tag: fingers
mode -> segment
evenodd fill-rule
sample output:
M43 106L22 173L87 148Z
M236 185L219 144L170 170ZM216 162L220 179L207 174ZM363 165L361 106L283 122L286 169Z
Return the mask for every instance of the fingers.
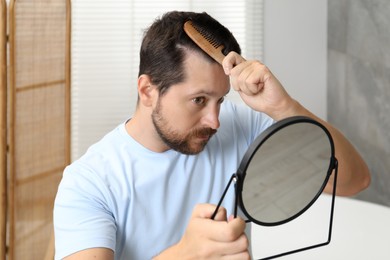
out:
M222 63L225 73L231 77L232 86L235 90L243 93L246 95L251 96L256 95L261 92L266 82L272 75L271 73L265 65L258 61L247 61L237 53L231 51L225 58Z
M261 79L261 74L257 73L260 71L253 67L250 63L243 63L235 67L231 74L232 76L232 84L237 91L241 91L245 94L250 96L258 94L261 90L263 88L264 84Z
M215 241L226 242L231 242L236 240L244 233L245 229L245 220L244 222L241 218L237 218L229 222L223 221L212 221L204 225L204 229L210 231L210 239Z
M202 228L197 231L204 234L209 234L207 242L207 246L201 248L205 249L204 255L220 255L232 257L233 256L237 256L248 251L248 246L249 242L243 230L237 226L236 226L238 222L236 223L219 222L211 220L206 220L210 222L206 223L208 224L202 223ZM234 258L227 258L230 259L236 259ZM246 259L244 258L237 258L240 259ZM231 226L228 225L235 225Z
M216 208L216 205L204 204L200 204L194 208L191 219L190 219L186 230L181 240L175 247L175 251L180 255L186 254L188 258L201 259L205 258L210 259L248 259L248 241L244 232L245 228L245 221L240 218L236 218L227 220L226 211L222 206L218 210L214 220L210 218Z
M260 93L264 87L268 79L270 78L271 74L265 65L257 61L248 61L238 65L232 69L230 74L231 78L232 85L235 90L243 92L246 95L251 96L256 95Z
M232 260L249 260L251 259L250 255L248 251L244 251L246 252L237 253L239 254L229 255L221 257L221 259Z
M248 247L249 243L247 238L245 234L242 234L239 238L233 241L229 242L220 242L214 243L214 246L218 251L223 252L224 255L232 257L228 259L237 259L233 257L231 256L237 256L248 252ZM244 258L236 258L239 259L246 259Z
M199 204L195 206L195 207L192 214L192 217L198 217L200 218L211 219L211 218L214 213L216 209L216 206L211 204ZM221 221L225 221L227 220L226 215L226 209L222 207L219 207L216 215L214 218L214 220Z
M249 243L247 238L244 234L238 239L231 242L222 242L210 241L203 247L199 248L197 257L195 258L201 259L205 258L206 259L223 259L230 260L239 259L241 260L246 259L250 259L248 248Z
M192 216L192 221L197 221L200 223L196 223L201 232L210 234L210 239L217 241L221 241L226 242L232 241L236 239L244 232L246 224L244 220L240 218L231 218L227 221L226 209L220 206L213 221L210 216L214 213L216 206L209 204L199 204L195 206Z
M290 109L295 102L288 94L281 84L267 67L259 61L254 60L248 61L243 58L237 53L231 52L225 58L222 63L226 74L230 77L231 87L238 92L242 100L250 107L254 110L265 113L274 119L279 120L286 117L291 114Z
M235 52L230 52L223 60L222 65L226 75L230 75L231 70L236 66L241 63L245 61L245 60L242 56Z

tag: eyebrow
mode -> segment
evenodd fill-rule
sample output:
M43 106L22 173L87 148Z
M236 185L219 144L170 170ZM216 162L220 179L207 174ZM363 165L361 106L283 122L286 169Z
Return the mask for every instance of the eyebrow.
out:
M210 96L213 96L217 93L213 91L206 91L200 90L200 91L189 94L192 96L195 95L200 95L202 94ZM222 96L226 96L230 91L230 87L229 90Z

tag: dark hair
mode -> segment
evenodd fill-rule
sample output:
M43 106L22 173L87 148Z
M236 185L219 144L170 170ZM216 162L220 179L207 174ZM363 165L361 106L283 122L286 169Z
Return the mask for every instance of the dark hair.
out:
M163 95L170 86L184 81L185 77L183 64L185 56L184 48L202 53L211 61L215 61L198 47L186 34L183 29L183 25L187 20L191 20L195 24L210 32L217 41L225 46L223 52L226 56L230 51L241 52L240 47L236 40L230 31L205 12L201 13L172 11L165 14L151 25L145 33L142 43L140 53L140 60L139 75L144 74L148 75L151 79L152 83L158 86L160 95Z

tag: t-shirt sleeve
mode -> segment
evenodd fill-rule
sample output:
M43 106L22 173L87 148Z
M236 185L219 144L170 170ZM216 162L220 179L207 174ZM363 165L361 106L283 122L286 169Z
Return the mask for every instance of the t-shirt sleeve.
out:
M116 237L116 227L113 215L108 209L105 191L107 189L102 181L93 173L83 169L72 166L68 166L64 173L63 178L59 186L54 207L55 252L55 259L61 259L69 255L88 248L101 247L112 249L114 252Z

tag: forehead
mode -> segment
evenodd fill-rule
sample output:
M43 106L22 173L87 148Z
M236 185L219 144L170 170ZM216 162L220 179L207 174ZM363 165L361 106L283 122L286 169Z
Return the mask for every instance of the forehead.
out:
M204 93L210 95L220 97L225 95L229 92L230 84L229 77L225 74L221 65L208 59L204 57L204 55L195 51L188 51L187 49L184 65L185 78L183 82L179 84L181 89L188 94Z

